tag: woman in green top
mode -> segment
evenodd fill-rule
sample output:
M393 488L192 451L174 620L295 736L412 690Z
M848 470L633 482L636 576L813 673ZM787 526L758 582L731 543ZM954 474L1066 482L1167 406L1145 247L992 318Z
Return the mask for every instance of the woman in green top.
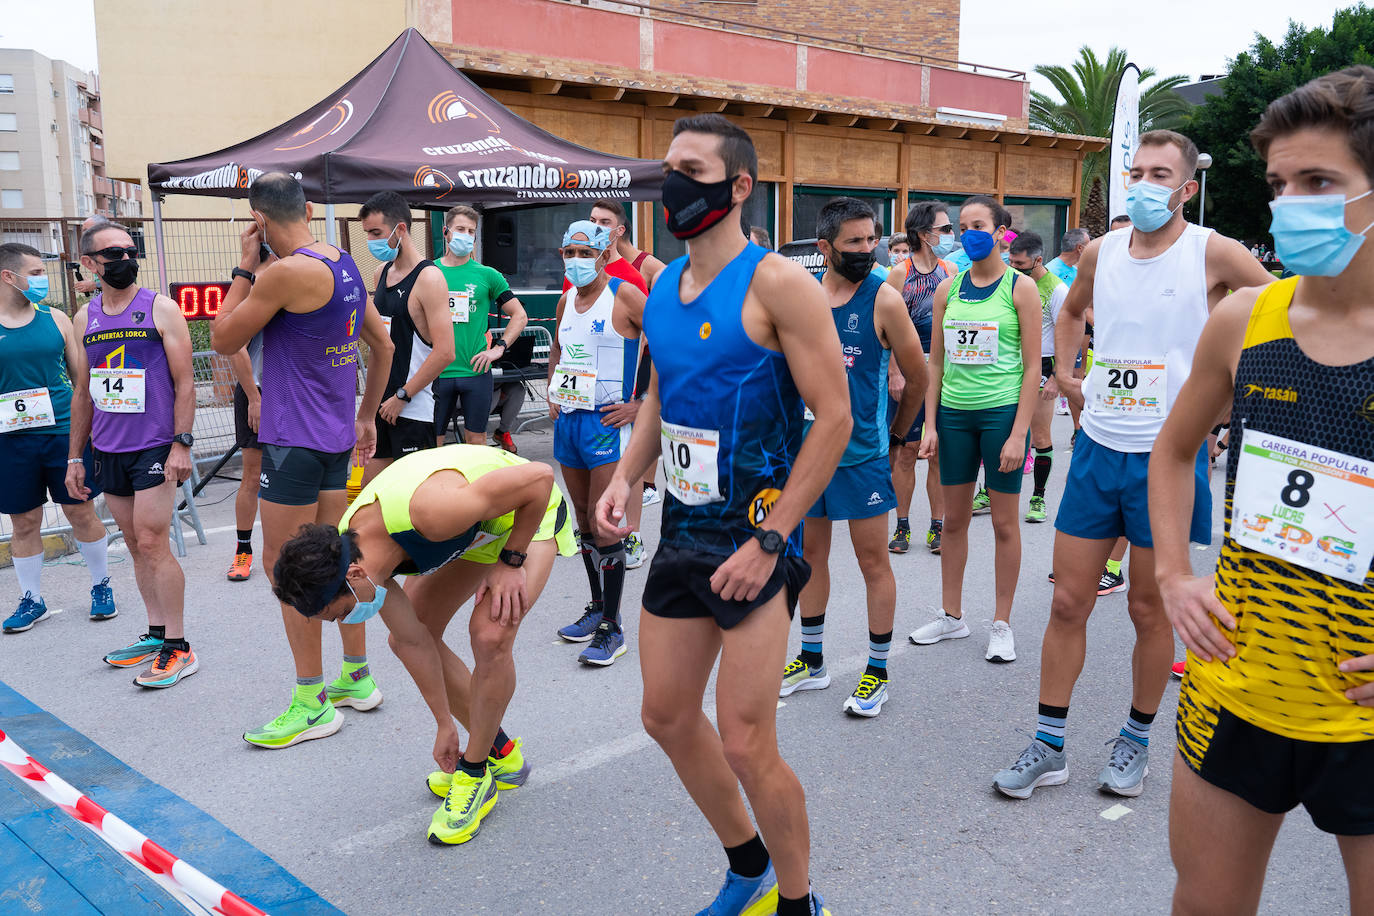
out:
M968 550L968 526L980 462L990 498L995 539L995 614L986 659L1006 663L1016 658L1009 618L1020 567L1019 498L1029 427L1039 390L1041 302L1035 285L1001 260L998 242L1010 228L1010 214L993 198L978 195L965 200L958 216L963 244L972 266L941 283L934 294L930 370L926 415L937 420L920 445L921 458L937 453L946 507L941 559L943 607L938 617L911 634L912 643L927 644L970 635L962 610L962 585Z

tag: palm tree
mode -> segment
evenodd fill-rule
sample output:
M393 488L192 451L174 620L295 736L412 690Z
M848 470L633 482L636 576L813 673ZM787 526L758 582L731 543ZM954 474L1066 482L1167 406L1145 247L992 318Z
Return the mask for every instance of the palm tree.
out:
M1034 68L1035 72L1050 83L1058 96L1058 100L1038 91L1031 91L1030 122L1032 128L1057 132L1102 137L1110 137L1118 87L1127 63L1127 52L1113 45L1103 61L1090 48L1084 45L1071 69L1056 65L1041 65ZM1176 75L1159 79L1140 90L1140 131L1179 126L1190 107L1175 89L1188 80L1186 76ZM1107 175L1108 153L1101 151L1085 155L1080 200L1105 200L1105 188L1101 186ZM1105 216L1090 221L1085 209L1084 224L1096 233L1105 229ZM1140 79L1142 84L1156 76L1154 68L1141 68Z

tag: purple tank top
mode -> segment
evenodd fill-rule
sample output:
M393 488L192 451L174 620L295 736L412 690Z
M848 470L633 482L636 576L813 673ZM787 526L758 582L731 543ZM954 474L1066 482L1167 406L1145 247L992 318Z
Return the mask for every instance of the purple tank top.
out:
M359 329L365 316L366 294L357 266L349 254L340 250L337 262L302 247L293 252L316 259L328 267L333 275L333 294L324 306L310 313L279 312L263 327L262 368L262 401L259 440L266 444L305 447L332 454L351 450L355 443L356 394Z
M94 404L91 439L95 448L106 453L128 453L169 444L173 438L175 392L160 332L156 329L153 316L154 290L140 288L127 308L118 315L107 315L103 309L103 296L94 297L87 310L87 324L83 342L91 372L90 394ZM142 410L135 410L136 402L141 402Z

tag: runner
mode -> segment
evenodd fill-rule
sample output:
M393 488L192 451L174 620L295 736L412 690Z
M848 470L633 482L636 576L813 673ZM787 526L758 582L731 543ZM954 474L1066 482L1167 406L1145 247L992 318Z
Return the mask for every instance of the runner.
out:
M642 404L633 395L645 297L637 287L607 273L612 237L605 227L586 220L574 221L563 236L561 254L565 262L565 275L575 289L561 296L556 309L556 333L550 354L548 390L550 418L554 421L554 452L569 490L578 525L581 553L589 580L591 599L578 620L556 631L566 642L591 642L577 660L586 665L608 666L627 651L620 614L626 566L626 546L621 537L596 533L591 512L625 452L634 420Z
M911 247L907 235L903 232L898 232L891 235L888 240L888 251L891 271L902 271L900 265L911 256Z
M1095 603L1102 571L1118 537L1125 536L1133 551L1127 607L1136 633L1130 711L1097 779L1101 790L1130 797L1140 795L1148 771L1149 733L1168 680L1175 647L1157 588L1146 489L1149 455L1169 408L1176 403L1209 310L1231 289L1263 284L1271 278L1237 242L1185 221L1181 208L1198 190L1195 174L1198 151L1191 140L1169 130L1143 133L1129 173L1127 204L1134 227L1115 231L1089 243L1056 326L1056 351L1067 352L1083 337L1085 313L1091 308L1094 322L1093 358L1087 381L1079 385L1066 361L1055 364L1059 385L1072 401L1085 402L1083 434L1075 447L1056 523L1053 600L1042 646L1038 723L1034 739L1010 767L995 774L994 786L1009 797L1026 798L1039 786L1066 782L1065 726L1072 691L1085 659L1087 621ZM1198 452L1191 536L1196 543L1210 543L1210 493L1205 482L1206 454Z
M0 475L6 483L0 490L0 511L9 516L11 528L10 551L20 588L19 606L3 623L4 633L22 633L50 616L41 589L44 549L41 533L46 498L60 505L92 577L90 619L103 620L118 615L107 572L107 533L90 500L76 500L65 487L72 395L71 379L79 362L78 345L70 319L60 310L42 305L50 286L39 250L20 243L0 243ZM85 468L90 471L90 453L84 452Z
M129 668L153 661L133 682L147 688L167 688L198 671L198 658L185 638L183 623L185 576L170 549L169 533L177 489L191 474L192 429L196 404L190 332L179 307L169 298L137 285L138 251L126 229L101 224L81 234L81 263L100 279L102 292L79 310L73 321L73 334L83 345L73 349L71 414L66 485L71 498L84 502L95 491L86 485L86 452L89 443L94 451L93 485L99 488L125 539L148 618L148 631L136 641L103 657L112 667Z
M954 248L953 228L944 202L930 200L913 203L905 220L906 236L913 248L910 257L901 268L894 268L886 282L901 293L927 356L930 352L933 295L940 282L958 273L952 263L943 258ZM893 484L897 502L897 525L889 545L890 552L905 553L909 548L911 535L909 516L915 485L915 472L926 414L923 400L912 425L899 448L890 451ZM937 458L933 457L927 463L926 489L930 510L930 522L925 538L927 548L934 554L941 553L944 509ZM889 395L900 397L904 383L901 373L889 370ZM889 398L889 412L895 414L898 402Z
M748 242L739 228L739 211L756 182L757 160L749 135L718 114L678 119L666 160L663 196L668 227L689 249L656 279L653 304L646 308L646 337L655 354L655 372L629 450L596 508L604 533L622 537L631 487L662 451L671 498L665 502L662 543L651 564L640 625L644 726L669 756L689 793L725 847L730 870L710 913L731 916L747 911L792 916L829 913L809 887L809 830L802 786L778 753L776 736L777 672L784 666L790 615L808 576L797 526L830 480L850 431L844 367L821 287L803 268ZM706 684L717 658L717 732L701 708ZM765 847L738 792L741 784L772 850ZM801 445L803 401L814 413L813 434Z
M1031 444L1035 454L1033 466L1033 491L1025 518L1026 522L1039 523L1046 521L1045 492L1053 461L1053 444L1051 430L1058 387L1054 379L1054 326L1069 288L1059 277L1045 266L1043 260L1043 242L1038 234L1024 231L1012 244L1010 254L1011 266L1030 277L1036 284L1042 307L1040 393L1031 422Z
M1071 287L1077 275L1078 267L1082 254L1091 238L1089 230L1081 228L1074 228L1066 231L1061 238L1060 254L1044 265L1047 270L1063 282L1066 287Z
M1274 193L1271 233L1283 264L1298 275L1261 289L1239 289L1219 305L1198 342L1193 371L1156 444L1150 475L1151 520L1158 540L1158 572L1165 610L1190 652L1179 701L1170 813L1170 847L1177 874L1175 911L1254 913L1258 908L1269 856L1286 812L1302 803L1318 830L1336 835L1347 872L1351 912L1367 912L1374 895L1374 656L1374 590L1368 522L1374 514L1368 469L1374 457L1369 391L1374 390L1374 315L1367 292L1374 287L1374 248L1367 241L1374 217L1374 71L1366 65L1321 76L1270 104L1251 137ZM1228 407L1234 425L1227 461L1225 533L1215 575L1192 576L1188 536L1188 481L1207 432Z
M364 486L393 460L435 445L435 402L432 383L455 359L445 274L430 261L420 257L410 233L410 209L403 196L393 191L374 193L359 211L360 222L366 234L370 252L381 263L373 278L374 303L394 347L390 371L377 417L377 449L365 466Z
M818 501L806 514L802 553L813 575L801 594L802 650L784 669L779 696L786 697L797 691L829 687L830 677L823 658L823 634L830 590L829 563L833 521L847 520L855 555L865 582L869 636L869 662L855 690L842 707L851 715L876 718L888 696L888 664L896 602L896 584L884 544L887 514L896 505L887 453L890 440L902 441L891 429L909 430L925 393L926 363L918 335L899 294L870 271L878 240L874 214L868 203L844 196L827 202L819 214L817 228L818 248L827 263L822 282L844 354L853 427L840 465ZM890 359L894 354L904 381L899 409L889 416L888 384Z
M446 249L438 264L446 281L456 357L434 383L436 444L443 445L449 426L461 409L463 420L462 440L479 446L486 443L486 430L494 399L490 365L502 357L526 326L529 316L501 273L476 261L473 255L478 219L477 210L461 204L450 209L445 216L444 236ZM488 342L489 317L497 306L508 318L506 327L496 342Z
M654 278L665 266L661 260L637 248L629 239L627 217L624 207L619 201L608 199L598 199L591 207L590 221L607 229L613 235L615 259L622 259L642 278L647 295L647 287L652 284ZM627 275L622 278L633 281L633 277ZM615 276L620 275L610 271L608 266L608 272Z
M380 612L394 651L409 671L438 725L433 757L441 769L427 777L429 789L446 800L432 816L426 836L434 844L455 845L470 841L497 800L498 790L522 786L530 773L518 738L510 739L500 725L515 689L516 672L511 651L521 622L532 609L546 583L557 555L571 556L576 550L566 503L550 468L488 446L455 445L409 454L386 467L359 495L337 525L309 524L283 546L276 568L276 595L311 621L363 622ZM468 626L474 660L472 671L442 640L458 607L475 598ZM455 718L469 731L466 750L461 749ZM404 590L393 576L408 575Z
M771 237L766 228L761 226L754 226L749 229L748 236L751 242L769 251L773 250Z
M228 581L246 581L251 577L253 559L252 532L257 516L262 457L261 446L257 436L261 409L262 336L259 332L245 347L230 357L230 364L236 380L233 399L236 444L241 458L240 480L235 499L236 549L227 577Z
M305 523L335 524L345 509L347 478L355 445L360 462L371 458L376 442L375 419L391 363L393 347L375 307L370 307L359 269L348 253L316 241L310 233L310 209L299 181L283 172L269 172L255 179L248 198L255 222L241 233L241 258L211 332L214 350L231 355L262 333L262 407L258 435L264 451L260 495L264 564L270 582L281 546ZM383 700L367 665L365 629L361 624L342 627L343 667L338 679L324 685L320 624L297 614L283 602L281 612L295 666L296 687L286 711L260 728L244 733L245 742L274 750L338 732L344 716L334 706L373 709ZM365 391L355 409L359 337L369 346ZM263 244L273 253L264 265L258 255Z
M927 427L920 449L923 458L938 456L946 510L941 558L943 606L937 617L910 634L910 641L921 646L970 635L963 617L963 582L968 552L968 526L980 464L988 492L995 537L995 612L985 658L996 663L1015 660L1014 636L1009 620L1020 567L1019 498L1030 423L1038 394L1040 339L1032 331L1040 326L1040 300L1033 283L1017 281L1022 276L1000 260L998 241L1007 233L1011 215L991 197L973 196L965 200L958 214L964 246L974 266L941 283L933 295L931 375L926 395L926 417L936 416L935 429Z

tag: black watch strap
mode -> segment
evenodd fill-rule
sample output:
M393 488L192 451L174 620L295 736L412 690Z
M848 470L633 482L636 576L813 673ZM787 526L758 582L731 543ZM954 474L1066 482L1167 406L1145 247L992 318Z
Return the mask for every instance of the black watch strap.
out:
M251 285L255 283L255 274L240 267L235 267L231 272L231 280L241 276L247 279Z
M502 549L499 554L499 560L506 565L515 568L519 568L523 566L527 558L527 554L509 549Z

